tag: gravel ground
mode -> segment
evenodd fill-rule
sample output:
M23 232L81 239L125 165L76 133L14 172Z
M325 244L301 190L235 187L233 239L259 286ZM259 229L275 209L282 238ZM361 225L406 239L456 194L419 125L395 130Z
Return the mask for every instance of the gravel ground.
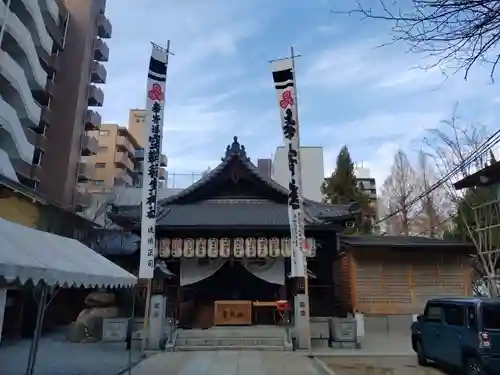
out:
M35 375L116 375L128 366L129 353L125 347L125 343L67 343L61 335L41 338L35 368ZM31 341L23 341L11 345L7 344L0 346L0 375L25 375ZM132 350L132 362L138 361L140 357L140 350Z
M443 375L444 373L432 367L425 368L417 365L415 356L407 357L397 356L399 357L353 357L322 357L321 360L323 362L334 371L336 375Z

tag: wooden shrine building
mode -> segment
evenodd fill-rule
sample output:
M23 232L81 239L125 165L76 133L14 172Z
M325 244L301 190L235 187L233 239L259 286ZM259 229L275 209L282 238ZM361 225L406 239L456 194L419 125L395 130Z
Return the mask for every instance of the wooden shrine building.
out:
M288 215L288 191L269 177L262 174L246 155L245 147L234 136L234 142L228 146L221 163L197 182L179 193L158 202L157 224L158 260L163 260L174 278L153 280L153 293L163 293L183 326L196 327L206 327L215 324L236 324L265 323L261 319L274 319L268 314L260 314L256 317L249 316L249 306L260 307L272 306L278 300L293 300L287 280L290 273L290 231ZM338 233L355 220L357 212L355 205L331 205L305 199L304 203L311 316L333 316L335 308L332 268L338 249ZM120 206L112 215L113 220L127 230L140 233L141 206ZM243 307L231 316L219 316L215 307L219 301L233 301Z

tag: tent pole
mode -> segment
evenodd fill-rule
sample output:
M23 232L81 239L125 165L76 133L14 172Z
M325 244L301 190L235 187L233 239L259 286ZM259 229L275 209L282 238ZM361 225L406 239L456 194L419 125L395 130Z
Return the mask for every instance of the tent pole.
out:
M134 331L135 323L135 313L136 293L136 286L134 286L133 289L132 296L133 296L131 312L131 317L130 321L131 327L129 328L130 330L130 334L132 335ZM128 375L131 375L131 371L132 371L131 367L132 363L132 347L130 347L128 355ZM132 337L130 337L131 343L132 341Z
M40 336L41 334L46 306L47 297L48 293L48 288L46 284L42 284L38 304L36 323L33 338L31 343L28 362L26 371L26 375L33 375L36 358Z

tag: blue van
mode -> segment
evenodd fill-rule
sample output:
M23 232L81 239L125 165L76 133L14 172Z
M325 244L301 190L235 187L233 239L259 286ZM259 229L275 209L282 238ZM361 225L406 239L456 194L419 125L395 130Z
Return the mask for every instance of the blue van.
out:
M500 374L500 298L438 298L427 301L424 314L418 316L417 321L411 325L413 351L417 354L419 366L427 366L429 361L463 370L467 375Z

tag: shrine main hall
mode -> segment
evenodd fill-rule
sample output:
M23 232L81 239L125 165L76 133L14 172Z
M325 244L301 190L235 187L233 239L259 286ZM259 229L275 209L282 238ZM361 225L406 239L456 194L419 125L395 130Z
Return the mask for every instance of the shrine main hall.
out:
M188 188L158 201L156 228L158 251L157 263L164 264L163 272L156 272L152 284L152 295L162 295L167 302L166 316L175 316L182 328L206 328L219 325L279 324L273 310L279 300L293 305L293 284L290 278L290 229L288 213L288 190L260 171L250 160L243 145L234 137L232 144L228 146L220 164ZM309 304L310 317L341 317L356 313L382 315L420 313L427 298L443 295L467 295L471 293L471 276L470 255L474 249L468 244L421 237L382 236L370 235L340 235L356 221L360 212L356 204L334 205L303 199L304 206ZM141 205L115 207L110 218L125 230L140 235L141 226ZM139 264L139 249L127 255L114 255L112 260L136 274ZM290 305L291 321L293 316L294 307Z

